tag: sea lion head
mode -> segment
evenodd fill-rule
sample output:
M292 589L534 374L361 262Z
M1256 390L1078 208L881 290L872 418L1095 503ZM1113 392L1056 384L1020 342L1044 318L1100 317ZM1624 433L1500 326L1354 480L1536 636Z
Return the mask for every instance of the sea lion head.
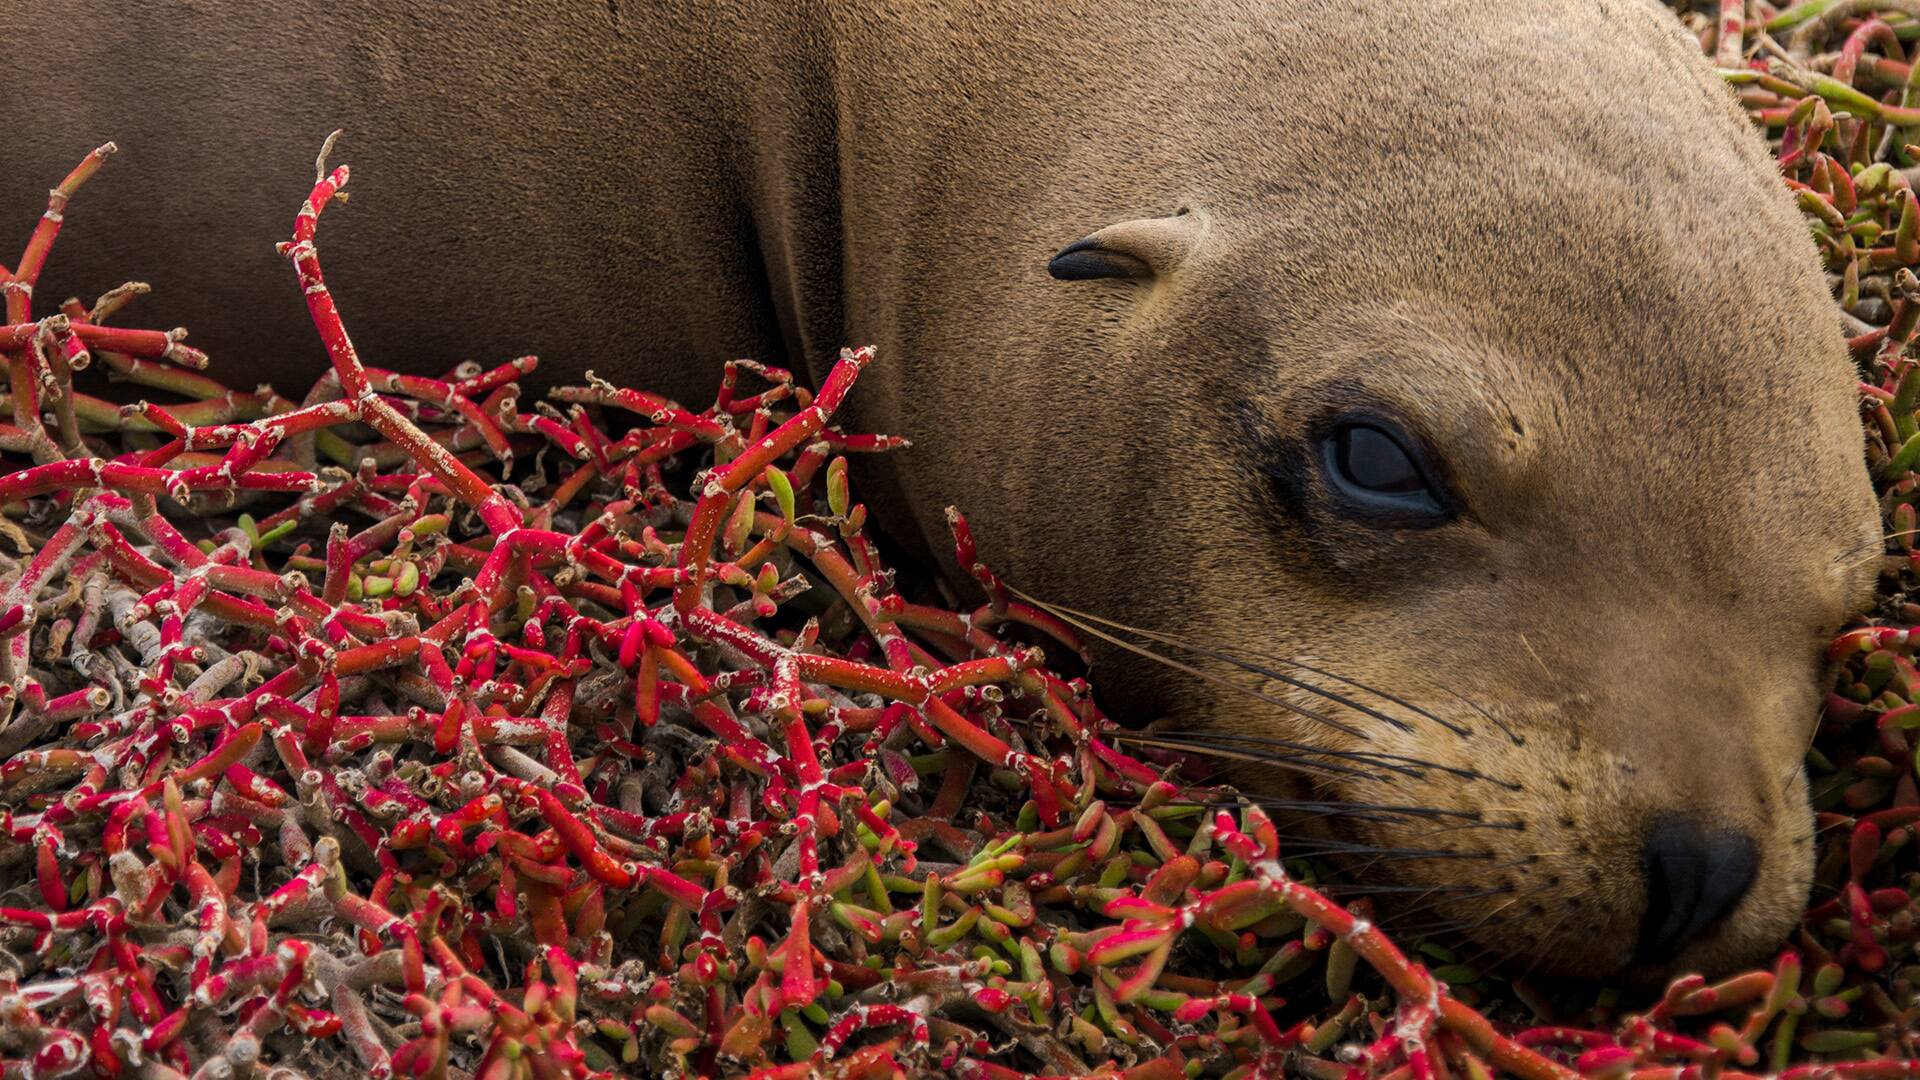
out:
M1573 976L1728 967L1776 947L1804 909L1811 876L1813 820L1802 763L1820 707L1824 644L1871 596L1881 546L1878 515L1862 453L1855 379L1816 253L1761 141L1670 16L1632 2L1601 6L1601 27L1513 21L1494 33L1407 31L1434 51L1368 90L1356 81L1293 79L1282 109L1181 207L1100 228L1053 257L1054 289L1099 291L1105 362L1131 373L1130 407L1078 416L1088 449L1063 449L1046 467L1072 475L1083 508L1113 497L1123 510L1075 522L1101 536L1113 560L1037 565L1032 579L1096 614L1177 637L1136 643L1201 669L1200 680L1109 650L1109 700L1246 760L1235 774L1251 791L1317 804L1294 816L1353 876L1388 889L1408 927L1448 927L1493 954Z

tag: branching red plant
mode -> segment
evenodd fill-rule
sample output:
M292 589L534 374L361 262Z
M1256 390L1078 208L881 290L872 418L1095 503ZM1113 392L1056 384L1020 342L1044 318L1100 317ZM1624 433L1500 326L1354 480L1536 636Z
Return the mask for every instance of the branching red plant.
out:
M315 232L348 171L318 180L286 246L333 368L303 403L218 387L181 335L106 326L139 286L35 319L31 292L65 210L105 150L65 180L4 288L12 425L0 428L0 449L27 460L0 483L17 557L0 569L0 1076L237 1076L951 1075L978 1080L1038 1075L1428 1077L1920 1076L1913 1031L1916 676L1909 633L1891 624L1852 630L1834 646L1848 664L1829 712L1827 825L1842 853L1799 941L1771 967L1712 984L1685 978L1640 1014L1561 1006L1454 962L1433 944L1406 953L1367 914L1318 892L1260 810L1116 750L1085 683L1053 669L1084 654L1071 630L1008 597L954 514L956 552L990 599L973 612L908 601L867 537L843 454L896 449L900 440L838 432L832 415L874 355L847 351L816 395L776 368L731 363L705 410L596 381L520 411L517 382L534 360L425 378L365 366L325 285ZM1860 283L1920 258L1912 194L1894 174L1836 167L1821 146L1844 126L1810 97L1787 108L1783 158ZM1855 349L1876 362L1871 430L1894 521L1911 529L1919 381L1904 351L1920 312L1904 291ZM119 378L183 401L118 407L74 388L94 355ZM1855 237L1863 213L1892 244Z

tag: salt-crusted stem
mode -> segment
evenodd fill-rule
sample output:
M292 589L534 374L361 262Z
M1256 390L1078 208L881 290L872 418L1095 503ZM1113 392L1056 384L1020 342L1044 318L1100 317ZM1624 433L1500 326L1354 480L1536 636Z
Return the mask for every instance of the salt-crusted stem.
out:
M389 439L406 448L413 460L434 474L457 497L472 507L491 531L501 535L521 526L519 511L480 476L431 439L378 396L353 345L325 281L314 242L319 215L347 182L350 170L343 165L317 182L296 219L293 242L282 245L281 251L293 260L310 312L347 399L355 404L361 417Z

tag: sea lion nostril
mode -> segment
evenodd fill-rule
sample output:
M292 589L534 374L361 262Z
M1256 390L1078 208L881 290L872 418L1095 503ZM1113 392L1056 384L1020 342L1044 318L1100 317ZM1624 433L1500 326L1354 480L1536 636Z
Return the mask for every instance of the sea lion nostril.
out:
M1735 909L1752 884L1758 864L1757 846L1751 837L1736 831L1707 832L1695 819L1669 816L1656 822L1649 832L1642 852L1642 866L1648 902L1642 924L1636 958L1641 963L1661 962Z

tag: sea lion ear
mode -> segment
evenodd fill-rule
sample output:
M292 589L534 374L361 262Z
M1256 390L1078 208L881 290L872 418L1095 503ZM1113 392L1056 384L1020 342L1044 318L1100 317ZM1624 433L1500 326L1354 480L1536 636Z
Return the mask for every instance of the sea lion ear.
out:
M1056 279L1072 281L1102 279L1148 280L1171 271L1193 254L1205 229L1201 215L1184 210L1172 216L1135 219L1108 226L1062 249L1048 263L1048 273Z

